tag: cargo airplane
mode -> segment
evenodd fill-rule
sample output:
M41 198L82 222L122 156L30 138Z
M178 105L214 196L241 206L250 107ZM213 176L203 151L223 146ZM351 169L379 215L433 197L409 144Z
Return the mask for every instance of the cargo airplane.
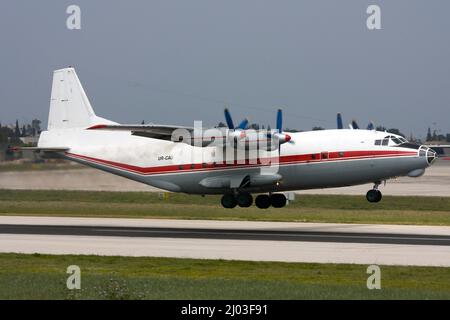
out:
M246 119L235 127L228 110L224 110L228 127L218 128L188 127L156 124L124 125L96 116L74 69L70 67L54 71L47 131L41 133L37 147L29 149L39 152L44 156L57 156L168 191L202 195L222 194L221 203L225 208L248 207L253 204L253 194L257 194L254 202L258 208L281 207L286 205L285 191L349 186L373 182L373 188L367 192L366 197L369 202L379 202L382 197L379 186L382 182L394 177L403 176L417 177L423 175L426 168L435 162L436 153L426 146L410 143L401 136L373 130L340 129L290 133L282 131L282 112L278 109L276 130L250 130Z

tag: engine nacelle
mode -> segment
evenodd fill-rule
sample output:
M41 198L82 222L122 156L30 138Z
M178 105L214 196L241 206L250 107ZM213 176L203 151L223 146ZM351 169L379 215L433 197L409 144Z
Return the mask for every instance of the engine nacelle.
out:
M250 187L258 186L273 185L279 182L282 178L283 177L279 174L272 174L268 175L258 174L259 175L254 175L250 176L249 183Z
M224 188L243 187L241 188L259 186L274 185L279 182L282 178L282 176L278 174L254 174L256 175L242 176L236 176L238 175L207 177L200 181L199 184L207 188Z
M272 133L269 131L242 130L237 130L229 132L228 138L229 136L229 141L233 146L235 148L243 148L252 150L257 149L262 149L268 151L273 151L278 149L281 144L291 141L291 136L287 134L281 133L276 132Z

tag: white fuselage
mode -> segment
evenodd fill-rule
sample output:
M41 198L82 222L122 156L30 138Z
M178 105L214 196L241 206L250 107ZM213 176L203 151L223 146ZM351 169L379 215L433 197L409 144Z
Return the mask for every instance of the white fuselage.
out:
M68 159L166 190L196 194L219 194L229 192L231 186L215 187L206 187L201 183L207 178L231 177L230 180L269 173L281 175L279 183L254 186L248 185L248 192L269 192L346 186L371 182L382 181L393 177L407 175L413 171L425 169L433 162L427 159L427 150L411 144L395 145L375 145L375 141L391 135L385 132L362 130L325 130L295 133L289 133L292 139L291 143L282 144L278 163L269 166L259 163L249 163L223 160L221 147L196 147L186 144L131 135L130 131L99 131L74 128L47 131L42 132L38 147L61 145L71 149L63 155ZM262 156L266 158L278 156L278 150Z

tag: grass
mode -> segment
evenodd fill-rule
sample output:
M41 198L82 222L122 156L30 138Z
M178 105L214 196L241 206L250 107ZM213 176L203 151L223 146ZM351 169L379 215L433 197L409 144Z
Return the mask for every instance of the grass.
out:
M79 169L84 167L82 166L64 162L62 163L34 163L30 162L16 163L12 162L10 163L4 162L0 164L0 172L21 171L35 171L52 170L56 170Z
M450 299L450 268L381 266L381 290L368 290L366 286L367 277L366 266L362 265L234 261L138 257L98 257L100 256L0 254L0 299ZM67 276L66 270L69 265L78 265L81 269L81 290L67 290L66 285Z
M307 195L297 196L295 201L285 208L261 210L255 207L245 208L225 209L220 206L220 196L210 196L202 197L194 195L176 194L171 194L167 200L160 200L157 193L141 192L104 192L82 191L56 191L0 190L0 215L35 215L58 216L101 217L155 218L236 220L277 221L326 222L355 223L375 223L431 225L450 225L450 198L444 197L407 197L385 196L381 202L375 204L367 202L364 196L337 195Z

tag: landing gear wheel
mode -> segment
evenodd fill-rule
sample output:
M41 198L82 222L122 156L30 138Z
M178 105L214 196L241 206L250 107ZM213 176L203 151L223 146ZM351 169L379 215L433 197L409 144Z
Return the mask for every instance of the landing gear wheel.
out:
M379 202L382 198L382 194L379 190L375 189L374 189L367 191L366 197L368 201L374 203Z
M382 197L382 195L381 191L377 190L378 198L377 202L381 201Z
M255 203L258 208L262 209L266 209L270 207L271 203L271 198L267 195L266 195L262 194L264 195L258 195L255 200Z
M273 207L276 208L281 208L285 206L287 201L285 195L281 193L271 194L271 202Z
M241 207L249 207L251 206L253 202L253 198L251 194L249 193L239 193L236 198L237 204Z
M221 199L221 203L224 208L231 208L229 209L236 207L237 203L237 201L235 197L231 194L224 194Z

